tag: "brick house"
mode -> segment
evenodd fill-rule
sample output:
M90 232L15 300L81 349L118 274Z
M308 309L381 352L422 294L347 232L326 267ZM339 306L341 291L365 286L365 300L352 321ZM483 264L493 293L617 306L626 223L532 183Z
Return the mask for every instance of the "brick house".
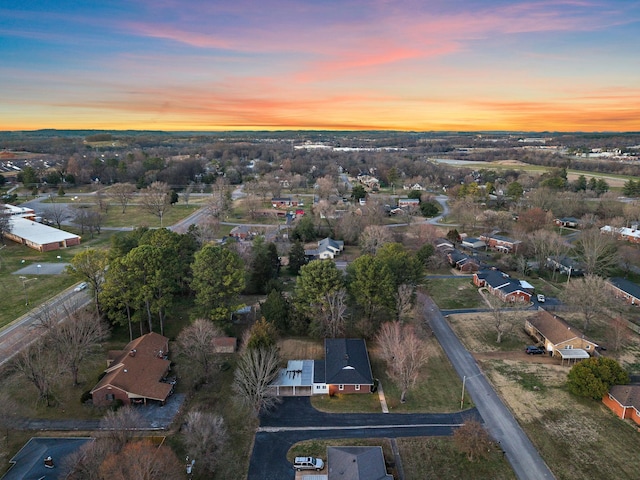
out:
M600 230L602 234L607 234L615 236L620 240L627 241L631 243L640 243L640 231L637 225L632 226L631 228L625 227L613 227L606 225L608 226L603 226Z
M477 272L479 269L479 264L477 260L462 252L456 249L453 249L446 254L447 259L450 265L455 268L462 272L471 273Z
M592 352L595 352L598 345L594 342L590 340L579 330L569 325L565 320L542 309L541 309L532 316L526 319L525 324L525 331L539 343L544 343L544 348L551 356L566 359L571 359L588 358ZM584 351L588 355L580 354L578 350Z
M616 298L621 298L631 305L640 305L640 285L623 278L615 277L609 279L607 282L607 286Z
M532 292L529 284L524 285L523 282L508 275L498 270L491 269L489 270L482 270L474 273L473 282L478 288L486 287L490 294L494 295L504 302L523 303L529 303L531 300Z
M152 332L135 339L127 344L123 350L109 352L105 374L95 387L90 391L95 406L109 406L119 399L125 406L134 403L142 403L146 404L148 400L152 400L164 403L173 391L173 384L163 382L170 369L170 362L167 357L169 351L168 338L156 333Z
M516 253L520 244L522 243L521 241L512 239L504 236L496 235L480 235L479 240L483 241L487 246L490 249L499 251L503 253Z
M640 425L640 385L614 385L610 390L608 394L604 396L602 400L604 404L618 416L622 419L628 419L632 420L638 425Z
M365 340L361 339L325 339L325 359L314 362L313 382L314 386L313 393L328 393L332 395L339 393L370 393L373 386L373 377Z

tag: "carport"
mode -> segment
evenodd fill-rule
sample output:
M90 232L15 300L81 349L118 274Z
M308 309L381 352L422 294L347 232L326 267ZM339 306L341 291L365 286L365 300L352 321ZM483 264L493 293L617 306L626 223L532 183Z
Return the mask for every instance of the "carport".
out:
M577 361L586 359L590 357L589 353L583 349L563 349L558 349L557 351L561 357L561 365L564 365L564 361L567 360L567 365L571 365L571 360L574 364L578 362Z
M287 368L281 369L276 379L271 383L272 391L276 396L312 396L314 360L289 360Z

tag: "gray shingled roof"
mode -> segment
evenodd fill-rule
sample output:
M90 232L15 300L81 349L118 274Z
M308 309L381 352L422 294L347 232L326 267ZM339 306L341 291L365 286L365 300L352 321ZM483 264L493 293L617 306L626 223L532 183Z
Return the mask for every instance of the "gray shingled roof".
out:
M362 339L325 339L325 384L368 385L373 385L373 380L372 373L365 341Z
M365 447L350 447L328 447L327 451L328 475L328 480L393 480L393 476L387 473L382 448L379 446Z

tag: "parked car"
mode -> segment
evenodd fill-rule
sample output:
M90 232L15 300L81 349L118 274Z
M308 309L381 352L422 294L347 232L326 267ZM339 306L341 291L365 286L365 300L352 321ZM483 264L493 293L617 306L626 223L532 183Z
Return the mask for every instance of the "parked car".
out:
M532 345L530 345L525 348L525 352L530 355L540 354L544 354L545 350L539 347Z
M545 301L545 296L542 294L537 294L537 301L540 303L544 303Z
M294 467L297 471L306 470L314 470L319 471L324 468L324 463L322 459L313 457L295 457L294 463Z
M87 282L82 282L74 288L74 292L79 292L87 288L88 286Z

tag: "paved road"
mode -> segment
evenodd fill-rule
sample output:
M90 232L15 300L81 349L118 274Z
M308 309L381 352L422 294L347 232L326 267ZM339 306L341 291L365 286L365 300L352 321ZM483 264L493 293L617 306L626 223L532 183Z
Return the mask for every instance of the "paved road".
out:
M291 397L283 399L283 403L268 415L262 415L261 425L256 435L248 473L248 480L278 480L293 479L295 475L291 464L286 459L286 454L293 444L307 439L368 438L393 438L423 436L444 436L449 435L468 418L480 418L475 409L449 414L331 414L317 411L311 406L309 397Z
M39 307L32 310L0 330L0 366L5 364L23 348L36 340L39 336L38 330L32 327L37 323L39 314L44 310L56 313L62 313L65 308L74 311L88 305L92 300L92 296L89 290L85 290L78 292L74 292L74 287L70 287L47 302Z
M473 400L489 432L495 440L499 441L517 477L522 480L535 480L555 478L550 470L511 413L505 406L482 373L473 357L463 346L451 329L433 301L428 296L421 294L421 299L424 303L426 316L430 319L430 325L433 331L460 377L466 378L466 390Z

